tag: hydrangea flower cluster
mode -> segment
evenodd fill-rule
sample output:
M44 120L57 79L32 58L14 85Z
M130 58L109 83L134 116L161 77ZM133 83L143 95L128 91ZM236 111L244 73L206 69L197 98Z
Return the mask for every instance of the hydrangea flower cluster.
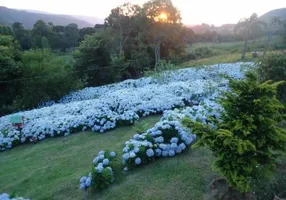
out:
M8 194L6 193L2 193L4 194L0 194L0 200L28 200L30 199L25 199L21 197L12 197Z
M195 121L199 121L206 124L210 124L210 122L206 120L211 116L219 119L222 109L220 105L216 102L217 97L219 97L221 93L217 92L213 94L213 95L203 99L195 105L191 107L186 107L182 109L177 109L164 111L164 113L159 123L158 123L152 128L146 131L146 133L140 134L135 134L132 139L126 142L123 150L123 154L122 158L125 165L125 170L132 168L137 167L161 157L172 157L186 150L196 139L196 135L192 134L192 129L186 129L182 124L182 120L188 117Z
M219 74L224 73L235 78L242 78L244 73L241 69L243 63L236 63L232 64L222 64L196 69L193 68L164 72L163 75L164 82L154 78L143 78L136 80L129 80L115 84L100 87L88 88L71 94L63 98L59 103L38 109L17 113L25 117L24 126L21 130L12 126L10 120L11 114L0 118L0 151L3 151L19 144L32 142L42 140L49 137L66 136L76 132L88 130L101 133L114 128L119 125L125 125L132 124L142 116L146 116L164 111L196 104L203 97L207 95L209 86L223 90L227 90L227 80L221 78Z
M179 121L170 121L164 120L157 123L153 128L149 129L146 133L140 134L135 134L132 139L126 142L123 151L123 162L126 166L125 171L128 168L133 168L152 161L158 158L163 157L172 157L182 152L195 141L196 137L190 129L185 129Z
M92 172L90 172L88 176L84 176L80 178L80 189L85 190L86 190L91 187L97 188L100 189L104 189L114 182L114 175L112 167L113 162L115 159L117 155L115 152L100 151L98 155L94 158Z

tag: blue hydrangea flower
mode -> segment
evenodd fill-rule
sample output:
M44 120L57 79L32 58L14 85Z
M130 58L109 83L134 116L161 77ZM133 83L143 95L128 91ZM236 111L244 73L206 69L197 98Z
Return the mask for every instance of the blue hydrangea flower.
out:
M169 153L170 158L171 157L175 156L175 154L176 154L174 150L170 150Z
M162 151L162 156L165 157L167 157L169 154L169 152L165 150Z
M80 183L85 183L85 182L87 178L88 177L84 176L80 178Z
M153 157L154 156L154 152L153 149L149 149L146 151L146 155L149 157Z
M105 168L107 169L111 172L113 172L112 168L110 167Z
M177 144L179 140L177 137L172 137L174 138L171 138L170 142L172 143L176 143Z
M161 144L159 145L160 149L165 150L167 149L167 145L165 144Z
M163 143L164 142L164 138L161 136L156 138L155 137L155 142L159 143Z
M114 152L110 152L110 156L112 157L116 157L116 153Z
M178 154L182 152L181 148L177 148L176 153Z
M186 145L183 143L182 142L179 146L182 151L186 149Z
M104 169L102 166L99 166L95 168L98 173L102 173Z
M156 156L160 157L162 153L162 150L160 149L156 149L155 152L156 152Z
M134 150L135 153L139 153L140 149L139 147L135 147Z
M109 160L108 159L104 159L103 161L103 165L107 166L109 164Z
M177 150L178 146L176 143L172 143L171 145L171 149L175 151Z
M131 158L135 158L136 156L136 155L133 151L129 153L129 157Z
M91 177L88 177L85 182L86 187L90 187L92 182L92 181Z
M93 161L94 164L97 164L99 162L100 158L98 157L96 157Z
M101 160L105 158L104 155L100 154L99 157L100 161Z
M123 158L126 162L129 158L129 153L125 153L124 155L123 153Z
M135 159L135 163L138 165L142 164L141 163L141 159L139 157Z
M85 190L86 188L86 187L85 183L81 183L80 186L80 187L81 190Z

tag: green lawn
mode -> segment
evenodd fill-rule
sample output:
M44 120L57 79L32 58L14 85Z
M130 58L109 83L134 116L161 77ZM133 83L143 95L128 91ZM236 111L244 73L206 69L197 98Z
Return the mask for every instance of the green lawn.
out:
M191 48L190 46L189 51L191 51L196 48L204 47L208 47L212 49L215 53L223 54L234 53L240 53L242 50L244 46L244 41L238 41L236 42L229 42L209 43L195 43ZM255 42L251 40L248 41L248 47L247 51L249 52L256 51L263 51L265 47L266 42L268 38L269 37L259 37ZM280 36L273 36L271 41L270 42L269 51L274 50L285 49L286 47L284 43L283 45L283 38Z
M68 137L64 137L48 139L37 144L23 145L9 151L0 153L0 184L1 192L16 193L17 195L38 200L46 199L73 200L84 199L84 192L79 189L79 178L84 175L87 175L92 166L92 161L95 155L101 150L107 149L121 152L125 141L129 140L134 134L134 129L131 127L122 127L106 133L102 134L86 132L75 134ZM101 193L89 194L90 199L112 199L116 200L153 199L202 199L207 190L207 186L212 179L214 175L211 170L211 155L209 151L202 149L191 150L177 157L159 160L143 167L127 173L123 172L121 168L121 157L118 158L115 164L116 178L115 184L108 189ZM160 116L152 116L141 120L141 122L147 122L151 128L160 118Z
M208 58L193 60L183 63L178 66L178 68L182 68L195 67L205 65L211 65L221 63L230 63L241 62L241 54L239 53L235 53L237 54L230 54L215 56ZM244 61L255 61L255 59L252 59L252 57L251 53L247 53L246 56L246 60Z

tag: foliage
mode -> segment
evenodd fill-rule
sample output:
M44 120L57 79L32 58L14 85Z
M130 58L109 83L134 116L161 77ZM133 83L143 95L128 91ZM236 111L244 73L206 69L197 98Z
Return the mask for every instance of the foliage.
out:
M0 91L0 116L7 113L11 112L15 109L13 104L15 100L19 95L20 89L19 85L15 82L11 82L11 80L18 79L22 77L22 69L23 69L20 57L19 46L15 39L10 35L0 35Z
M197 47L199 48L195 48L194 51L193 51L197 59L198 58L208 58L214 56L214 54L211 48L205 47Z
M246 59L245 58L245 54L247 50L248 42L249 39L257 37L256 33L259 32L261 32L265 27L265 23L261 21L260 22L256 13L254 13L248 18L240 20L238 24L237 24L235 28L235 32L242 36L242 37L245 42L244 47L242 51L242 60Z
M260 60L258 69L261 80L262 81L266 81L271 80L276 82L279 81L285 81L286 79L286 58L285 54L279 53L281 54L271 54L264 58L265 59ZM279 86L278 90L280 99L284 101L286 100L286 85L284 84Z
M83 41L81 42L79 47L75 54L76 62L76 68L80 73L81 78L86 79L89 86L93 86L105 84L113 82L118 74L112 73L114 69L110 67L111 63L111 56L106 48L106 42L104 36L104 31L91 35L87 35Z
M122 155L123 162L126 171L133 168L138 167L153 161L161 157L172 157L185 151L190 144L196 139L195 135L191 134L190 130L184 129L179 121L169 121L165 120L160 122L159 122L152 128L141 134L135 134L131 140L125 142L125 146L123 150L123 157Z
M204 124L186 119L185 124L193 130L200 138L198 142L195 146L207 146L213 153L216 158L213 166L220 171L227 179L230 185L234 186L242 192L246 192L250 190L251 180L262 174L266 175L272 172L275 167L275 160L280 150L285 150L286 134L286 130L278 126L283 118L281 112L284 108L282 104L276 99L277 88L282 82L275 83L267 82L260 84L256 74L250 72L246 74L246 80L237 80L229 79L231 91L225 92L220 101L224 110L220 119L208 119L211 121L207 124Z
M57 56L48 49L36 50L30 50L23 53L22 58L23 63L25 67L23 69L23 79L27 79L21 84L22 88L22 95L20 100L21 104L21 109L32 108L39 105L39 103L44 102L51 100L55 100L59 99L64 95L70 92L81 88L82 84L77 77L77 75L74 71L74 61L70 59L63 57Z
M33 43L32 37L31 36L31 32L29 30L25 30L23 26L24 25L18 22L15 22L12 26L12 30L15 37L19 42L20 45L23 50L27 50L31 48Z
M88 177L83 176L80 180L80 187L82 190L86 190L91 187L101 190L105 189L114 182L114 176L112 167L117 155L116 152L100 151L97 157L95 157L93 161L94 167L93 165L92 170Z

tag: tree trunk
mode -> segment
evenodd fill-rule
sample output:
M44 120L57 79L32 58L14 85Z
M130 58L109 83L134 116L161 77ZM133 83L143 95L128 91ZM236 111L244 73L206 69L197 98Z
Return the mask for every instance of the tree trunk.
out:
M263 55L264 58L268 50L270 42L271 36L271 34L269 34L268 37L268 39L266 43Z
M155 71L157 72L158 69L157 68L160 62L160 43L159 43L154 46L155 60Z
M246 39L244 44L244 48L242 54L242 59L244 62L246 53L247 48L248 40Z

